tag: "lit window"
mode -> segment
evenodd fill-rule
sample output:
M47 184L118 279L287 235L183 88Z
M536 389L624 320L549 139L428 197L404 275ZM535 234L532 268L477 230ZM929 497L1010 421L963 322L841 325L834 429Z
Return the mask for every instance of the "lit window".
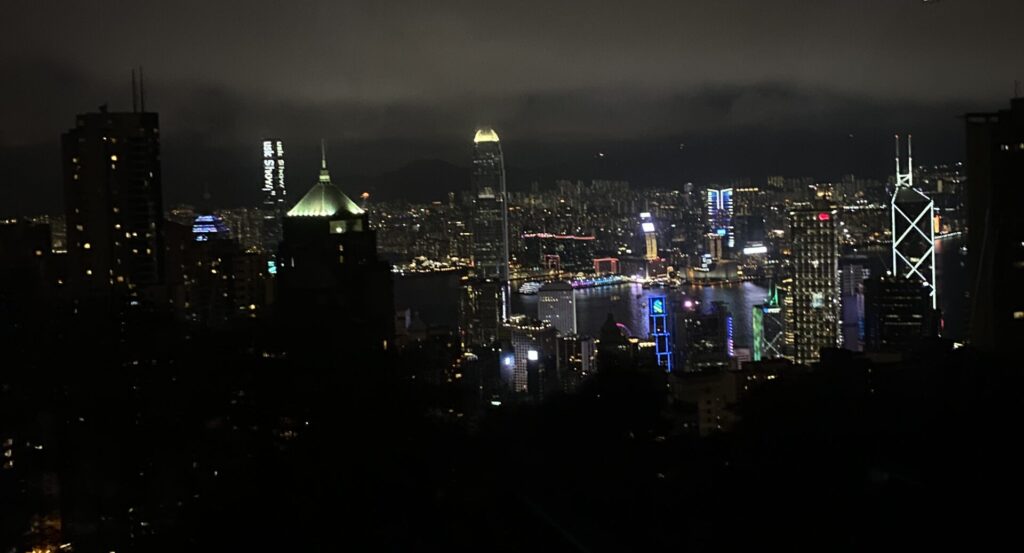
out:
M87 242L83 244L83 248L89 250L87 249L91 249L91 244Z

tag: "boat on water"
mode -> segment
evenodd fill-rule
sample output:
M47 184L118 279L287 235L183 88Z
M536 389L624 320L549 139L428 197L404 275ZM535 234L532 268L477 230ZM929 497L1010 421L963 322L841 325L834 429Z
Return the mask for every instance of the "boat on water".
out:
M536 295L539 291L542 285L540 282L529 281L522 284L518 290L519 294L526 295Z

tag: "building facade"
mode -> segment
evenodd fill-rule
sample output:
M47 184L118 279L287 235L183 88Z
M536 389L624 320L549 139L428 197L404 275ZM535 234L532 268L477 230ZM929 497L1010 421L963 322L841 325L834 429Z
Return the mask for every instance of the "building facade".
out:
M919 279L890 276L868 279L865 283L865 349L869 351L904 352L912 350L920 345L923 340L938 336L938 319L932 305L931 288Z
M133 292L140 288L160 284L164 278L164 227L158 114L149 112L114 113L102 108L99 112L78 115L75 127L62 135L65 212L67 229L68 281L77 295L108 292L117 289Z
M508 226L507 199L503 155L498 135L491 128L482 128L476 132L474 139L473 168L472 176L474 207L475 211L473 223L473 252L475 272L478 276L496 278L503 281L508 280Z
M815 363L819 360L821 349L841 346L840 314L840 280L838 264L837 209L820 203L817 207L791 210L789 214L792 249L792 324L793 356L795 362L805 364Z
M1010 110L981 114L967 114L966 121L968 212L968 292L971 305L969 339L974 346L989 351L1007 351L1017 347L1024 335L1024 288L1020 284L1024 279L1024 227L1020 221L1020 206L1024 204L1024 122L1024 98L1014 98Z
M553 282L542 285L538 293L538 318L554 326L561 335L572 335L577 333L576 307L574 290L568 282Z
M283 240L280 245L277 278L279 318L282 330L303 341L309 341L313 337L329 339L335 348L343 344L362 351L387 350L394 338L394 310L393 283L390 265L378 258L376 244L376 234L369 224L366 213L360 208L331 181L326 163L323 159L318 182L287 214L283 222ZM301 350L303 354L315 356L318 352Z

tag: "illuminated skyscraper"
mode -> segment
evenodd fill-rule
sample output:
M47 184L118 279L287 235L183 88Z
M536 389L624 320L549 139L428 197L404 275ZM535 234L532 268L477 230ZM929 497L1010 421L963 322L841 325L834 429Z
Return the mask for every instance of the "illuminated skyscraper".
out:
M286 198L284 149L282 139L265 139L262 143L262 165L261 169L262 181L261 189L263 196L262 204L263 216L263 250L269 252L275 252L282 236L282 220L287 209Z
M473 229L474 237L474 264L477 275L481 277L492 277L507 282L509 270L508 227L506 187L502 149L497 133L489 128L481 128L476 133L474 140L473 173L473 192L475 212Z
M658 365L668 372L672 372L674 365L672 346L673 341L670 318L670 309L666 296L648 296L648 324L650 337L655 342L655 354Z
M892 272L898 277L922 282L929 290L932 310L937 307L936 294L936 280L934 252L934 202L920 190L913 187L912 141L908 136L908 165L906 173L901 173L899 155L899 137L896 136L896 160L897 182L891 201L892 259Z
M829 206L793 210L789 212L792 249L793 284L791 293L792 307L789 319L792 323L793 355L795 362L807 364L819 361L821 349L838 347L841 343L840 320L840 279L838 267L837 209Z
M115 287L129 291L164 282L164 231L158 114L150 112L111 113L103 106L99 112L79 115L75 127L62 135L62 147L69 269L68 280L77 293L100 293Z
M497 133L489 128L481 128L475 133L472 182L473 186L472 195L474 205L473 228L473 248L474 270L477 281L475 287L476 314L479 318L475 323L480 344L488 344L494 339L500 324L508 319L510 310L508 223L506 185L502 150ZM492 306L497 308L497 320L492 319Z
M706 213L709 231L723 237L725 247L730 251L735 247L733 192L732 188L724 189L707 189Z
M656 230L650 212L644 212L640 214L642 230L645 238L645 260L650 261L658 259L658 254Z

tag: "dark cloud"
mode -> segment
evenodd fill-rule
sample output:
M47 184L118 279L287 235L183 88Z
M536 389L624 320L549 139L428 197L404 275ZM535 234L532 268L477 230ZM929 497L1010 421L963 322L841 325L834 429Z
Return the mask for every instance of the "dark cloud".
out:
M58 138L79 113L109 101L112 110L130 107L128 67L145 64L149 107L161 113L167 195L171 201L196 197L204 182L227 203L252 200L253 162L259 138L272 134L287 139L296 187L314 176L317 139L327 137L337 174L377 174L417 158L434 157L465 165L473 126L486 123L499 128L511 165L531 175L570 176L606 172L653 184L771 173L834 175L845 171L888 172L888 137L896 130L914 130L923 156L941 160L960 157L961 127L955 117L966 110L1001 108L1020 69L1024 37L1015 27L1024 12L1020 0L947 1L927 6L917 0L590 2L326 2L127 2L73 3L16 1L0 24L0 122L0 212L49 206L59 187ZM612 157L598 167L592 156L602 150Z

